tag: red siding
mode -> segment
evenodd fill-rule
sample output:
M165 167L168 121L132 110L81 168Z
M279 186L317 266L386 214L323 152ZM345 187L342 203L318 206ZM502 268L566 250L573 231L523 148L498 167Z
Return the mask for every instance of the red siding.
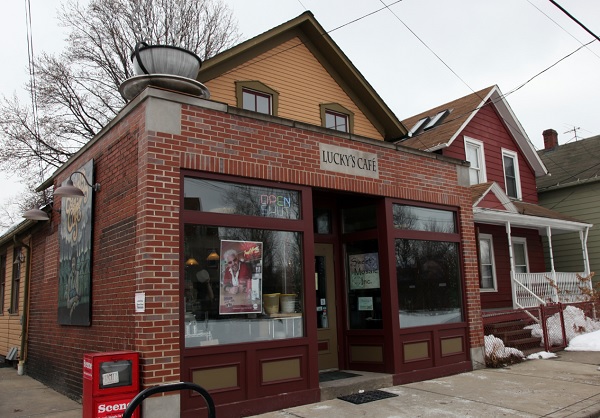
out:
M481 299L482 309L488 309L512 307L512 299L510 277L510 266L507 235L506 230L504 226L481 224L476 224L476 228L477 234L483 233L492 235L497 285L497 292L481 292ZM543 254L542 240L537 230L515 228L511 228L511 237L526 238L529 267L529 272L546 272Z
M487 180L496 182L504 189L504 179L502 157L502 149L517 152L518 156L521 187L523 201L537 204L537 194L535 178L535 174L517 144L507 130L503 121L492 106L485 106L479 110L473 118L463 130L449 148L443 151L443 155L465 160L464 136L483 141L484 145Z

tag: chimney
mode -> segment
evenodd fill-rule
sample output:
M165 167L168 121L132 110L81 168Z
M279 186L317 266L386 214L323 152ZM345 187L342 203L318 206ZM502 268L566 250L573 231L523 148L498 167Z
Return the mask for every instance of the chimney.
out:
M558 136L557 132L553 129L548 129L543 131L544 144L544 148L545 150L549 150L553 149L558 146Z

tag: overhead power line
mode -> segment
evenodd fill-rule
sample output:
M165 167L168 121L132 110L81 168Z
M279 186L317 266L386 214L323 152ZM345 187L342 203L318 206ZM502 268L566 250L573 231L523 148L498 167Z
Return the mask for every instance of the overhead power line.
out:
M575 22L590 34L597 40L600 41L600 38L577 19L561 6L555 1L553 0L548 0Z

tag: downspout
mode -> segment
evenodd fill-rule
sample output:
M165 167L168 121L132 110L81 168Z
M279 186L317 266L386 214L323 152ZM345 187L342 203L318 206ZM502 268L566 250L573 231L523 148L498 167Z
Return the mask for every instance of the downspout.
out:
M25 247L26 251L26 265L23 301L24 304L22 318L21 343L18 367L18 375L24 375L24 366L26 359L26 343L28 336L28 324L29 302L29 289L30 267L30 260L31 250L30 246L21 241L17 242L16 236L12 236L15 243Z

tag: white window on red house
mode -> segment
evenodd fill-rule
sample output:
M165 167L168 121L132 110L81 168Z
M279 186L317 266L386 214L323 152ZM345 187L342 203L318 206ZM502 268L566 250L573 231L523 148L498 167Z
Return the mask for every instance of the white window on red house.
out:
M496 284L495 265L492 235L487 234L479 234L479 246L480 278L480 290L485 291L493 291L497 290Z
M504 171L505 189L507 196L516 199L521 199L520 180L519 175L518 162L518 158L516 153L511 151L506 150L502 150L503 167Z
M254 111L259 113L268 114L272 114L272 95L264 93L255 90L247 89L243 89L242 93L243 97L243 109Z
M466 160L470 162L469 176L471 185L487 182L485 166L484 149L483 142L470 138L465 137L464 143L465 145L465 150Z
M326 128L333 129L344 132L348 132L348 115L341 113L336 112L329 110L325 110L326 122Z

